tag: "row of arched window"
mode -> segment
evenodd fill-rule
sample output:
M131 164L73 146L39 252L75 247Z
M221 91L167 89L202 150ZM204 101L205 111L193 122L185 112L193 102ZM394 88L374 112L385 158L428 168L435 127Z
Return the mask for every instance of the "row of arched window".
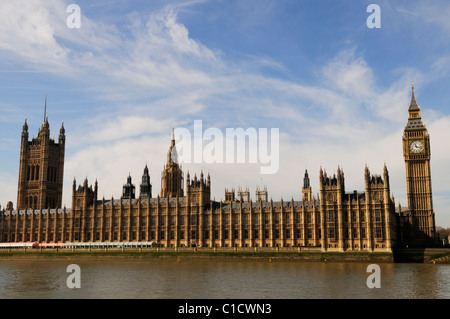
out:
M27 170L27 181L38 181L40 176L40 166L38 165L28 165ZM47 180L52 182L56 182L57 180L57 169L54 167L48 167L47 172Z
M27 181L30 181L39 180L40 165L28 165L27 170Z

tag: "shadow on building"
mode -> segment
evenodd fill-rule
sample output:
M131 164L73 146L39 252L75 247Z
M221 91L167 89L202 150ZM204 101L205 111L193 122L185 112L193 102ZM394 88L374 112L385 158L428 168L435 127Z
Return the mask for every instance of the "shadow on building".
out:
M393 251L394 262L399 263L406 263L410 262L421 263L425 262L427 258L425 253L427 249L439 248L443 247L440 241L435 238L433 238L419 228L417 224L413 222L411 223L402 221L399 225L400 243Z

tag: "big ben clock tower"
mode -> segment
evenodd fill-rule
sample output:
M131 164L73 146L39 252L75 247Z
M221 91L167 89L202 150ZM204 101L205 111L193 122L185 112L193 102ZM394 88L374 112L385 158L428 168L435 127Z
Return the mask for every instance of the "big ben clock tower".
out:
M433 208L431 179L430 164L430 138L426 127L421 120L420 108L416 101L414 91L414 86L412 86L411 102L408 111L408 121L405 127L403 137L403 153L405 162L408 210L411 222L411 238L415 244L426 245L432 243L435 238L435 218Z

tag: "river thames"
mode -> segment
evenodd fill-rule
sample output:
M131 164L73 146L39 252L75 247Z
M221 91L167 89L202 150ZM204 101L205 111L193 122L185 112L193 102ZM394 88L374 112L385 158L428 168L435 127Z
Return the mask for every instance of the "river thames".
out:
M0 260L0 299L32 299L37 298L80 299L213 299L217 298L244 299L336 299L377 299L394 298L411 299L420 298L445 299L450 298L450 265L441 264L401 263L379 263L381 288L369 288L366 282L371 273L367 269L370 263L314 262L283 261L277 260L255 260L174 259L109 259L97 260L68 258L67 260L55 259L6 259ZM67 279L71 274L67 269L70 264L78 264L80 288L68 288Z

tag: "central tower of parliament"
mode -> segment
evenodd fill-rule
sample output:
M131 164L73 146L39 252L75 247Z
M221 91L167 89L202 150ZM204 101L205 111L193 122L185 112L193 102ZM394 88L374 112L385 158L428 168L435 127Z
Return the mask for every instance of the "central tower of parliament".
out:
M248 190L225 190L225 201L211 201L211 178L201 173L192 177L187 172L185 181L183 171L177 160L175 142L173 134L161 180L161 194L153 195L148 167L144 167L138 195L130 175L124 185L121 198L98 199L98 183L90 184L86 178L80 186L74 179L72 190L72 208L62 208L62 194L65 141L65 128L61 126L58 143L50 138L50 126L46 118L36 139L28 140L28 125L25 119L22 133L17 203L15 210L11 201L0 213L0 242L74 242L153 241L161 247L315 247L324 251L390 251L394 248L408 246L434 246L436 237L431 185L430 160L430 138L421 118L420 109L416 101L413 86L408 115L408 122L403 133L403 152L406 171L407 207L396 206L390 191L388 169L385 164L382 174L372 174L366 165L364 172L364 191L346 193L344 171L339 167L331 176L321 167L319 173L319 191L317 197L313 196L308 171L304 173L301 201L268 201L267 189L256 190L256 200L252 201Z

